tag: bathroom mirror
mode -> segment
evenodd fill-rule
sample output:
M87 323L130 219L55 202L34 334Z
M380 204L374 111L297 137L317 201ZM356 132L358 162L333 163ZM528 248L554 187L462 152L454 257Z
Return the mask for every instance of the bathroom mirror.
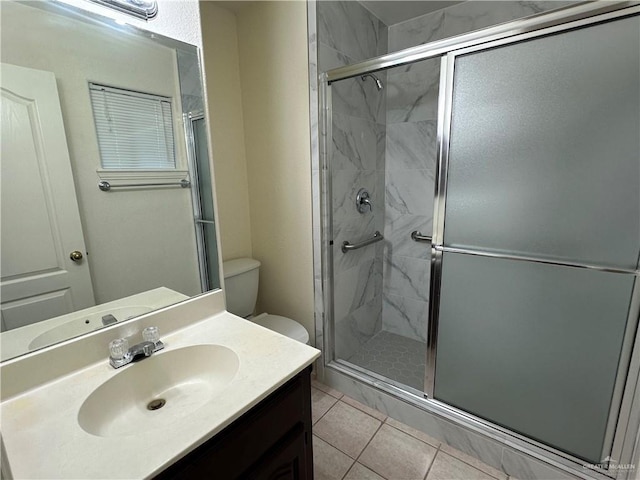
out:
M6 2L2 2L2 74L1 271L2 331L0 335L2 361L155 310L220 287L207 138L198 48L56 2ZM121 164L104 164L108 151L114 152ZM169 164L154 164L160 155L155 151L169 154Z

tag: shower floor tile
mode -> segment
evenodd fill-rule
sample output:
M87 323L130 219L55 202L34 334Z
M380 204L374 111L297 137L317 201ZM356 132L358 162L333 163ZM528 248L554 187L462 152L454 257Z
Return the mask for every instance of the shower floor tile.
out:
M395 381L421 391L424 389L424 381L426 357L426 343L385 331L381 331L365 344L353 355L346 360L360 367L374 372Z

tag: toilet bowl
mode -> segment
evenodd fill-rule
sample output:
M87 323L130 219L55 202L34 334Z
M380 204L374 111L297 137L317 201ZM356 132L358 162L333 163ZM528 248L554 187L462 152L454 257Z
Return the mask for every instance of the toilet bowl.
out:
M309 344L309 335L306 329L299 323L289 318L281 316L263 313L257 316L248 318L248 320L293 339L305 344Z
M257 298L260 261L249 258L239 258L223 262L223 270L225 282L225 293L228 311L262 326L305 344L309 344L309 333L299 322L286 317L264 313L253 316Z

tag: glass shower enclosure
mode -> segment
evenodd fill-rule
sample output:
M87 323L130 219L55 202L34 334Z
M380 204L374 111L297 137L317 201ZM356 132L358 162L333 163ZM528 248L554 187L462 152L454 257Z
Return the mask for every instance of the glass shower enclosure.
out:
M356 377L387 385L425 402L438 402L486 425L532 442L576 462L600 463L607 457L622 459L624 433L632 411L632 397L638 377L636 340L640 305L640 26L639 7L579 7L411 49L328 72L323 92L325 136L324 159L328 294L325 353L327 363L340 365Z
M200 279L202 291L206 292L216 288L220 285L214 213L213 186L211 182L212 176L210 167L207 140L207 130L204 112L198 111L186 113L183 117L187 141L189 170L193 182L196 186L192 190L192 200Z

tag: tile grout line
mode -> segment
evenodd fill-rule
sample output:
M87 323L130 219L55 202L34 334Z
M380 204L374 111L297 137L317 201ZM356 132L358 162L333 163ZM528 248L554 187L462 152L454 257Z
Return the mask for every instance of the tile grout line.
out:
M355 460L352 466L349 470L350 471L356 463L360 463L358 461L364 452L385 423L381 421L379 426L369 440ZM372 469L369 469L378 475L379 476L386 480L386 477L385 477L378 472ZM366 468L370 468L368 467L367 467L363 464ZM345 474L345 475L345 476L349 473ZM343 477L344 480L344 475Z
M471 467L483 473L496 480L500 480L495 476L460 458L454 454L448 452L443 450L442 453L451 457L466 465ZM475 459L480 462L498 471L498 469L487 464L483 462L479 459ZM458 451L464 454L465 452L456 449L447 444L451 448L453 448ZM503 473L507 476L507 480L509 476L503 471ZM471 456L473 455L465 454Z
M382 414L386 417L383 421L375 417L369 413L355 406L343 401L342 399L341 399L337 401L340 401L347 406L355 409L362 413L363 413L376 420L384 424L385 423L388 416L382 412L380 412L377 410L373 408L363 404L364 406L372 409L377 411ZM351 397L347 397L359 403L363 402L359 402ZM345 396L347 395L343 395L343 397Z
M315 426L332 408L341 400L337 399L336 400L314 423L312 423L312 434L313 432L313 426ZM330 395L328 396L330 396L335 399L336 398Z
M440 446L438 446L435 454L426 472L423 480L426 480L435 462L437 456L441 451Z
M373 438L384 424L385 423L369 415L373 419L381 424L376 430L363 449L355 460L359 459L361 455L369 444ZM317 437L321 439L342 453L346 455L351 459L353 458L348 453L343 451L339 447L334 445L327 440L323 439L323 438L319 436ZM350 405L342 402L347 406L355 409L362 413L366 413ZM340 400L334 404L325 414L326 415L328 411L332 409Z
M496 480L500 479L457 456L455 454L449 453L441 449L441 446L446 442L439 442L438 446L435 446L425 441L410 433L400 429L388 423L388 418L393 418L381 412L379 412L387 416L384 420L379 420L378 418L374 417L367 412L355 406L343 401L342 398L346 396L344 393L340 399L337 398L330 394L319 389L316 389L336 399L336 401L313 425L317 424L328 412L340 402L359 411L380 422L381 424L355 460L351 467L345 475L345 477L357 462L364 451L384 424L386 425L419 441L424 444L436 449L436 453L431 463L423 480L425 480L432 467L436 457L439 452L452 457L468 466L485 474ZM325 442L351 458L348 454L325 440ZM446 444L449 447L457 451L463 452L450 445ZM509 480L509 476L503 470L503 473L507 476L507 480ZM378 472L374 472L381 476ZM481 460L475 459L481 462Z
M324 386L325 386L339 393L340 393L340 397L336 397L336 396L322 389L317 387L312 384L311 387L324 393L337 400L340 400L345 394L322 383L317 380L314 382Z
M352 465L349 468L346 473L342 476L340 480L344 480L348 474L352 471L357 462L358 461L354 461Z
M442 450L441 451L442 442L437 446L432 445L417 437L409 433L399 429L389 424L386 420L392 417L387 417L379 429L384 425L386 425L393 429L399 432L403 433L416 440L432 448L435 448L436 451L423 479L425 480L429 474L435 462L437 455L441 452L446 455L448 455L465 464L497 480L497 478L462 460ZM377 473L379 476L379 472L374 472Z
M443 442L439 442L437 446L429 443L425 441L410 433L400 429L392 425L387 422L387 419L391 418L391 417L387 416L387 418L384 422L384 423L390 427L403 433L437 450L440 450L440 448ZM402 423L408 427L413 428L399 421L394 419L393 420L400 422L398 423ZM425 435L428 435L424 431Z
M388 416L384 423L388 425L388 426L408 435L417 440L431 447L436 448L437 452L442 451L443 454L450 456L458 461L483 473L495 479L495 480L499 480L499 478L491 474L461 458L454 454L441 449L443 444L461 453L466 454L460 450L456 449L450 445L445 442L439 442L438 446L434 446L434 445L427 442L410 433L393 426L387 422L387 419L392 418ZM486 465L491 468L498 470L500 470L487 464ZM503 470L502 472L507 476L507 480L509 476ZM478 461L484 464L481 460L473 457Z
M350 403L345 402L341 399L338 401L343 401L343 403L367 415L384 424L389 417L385 414L376 409L363 404L355 399L351 398L353 397L348 397L357 402L362 404L364 406L376 411L386 416L384 420L380 420L380 419L375 417L369 413L365 411L354 405L348 404ZM343 397L345 396L347 395L343 395Z
M385 420L380 420L363 410L342 400L346 395L340 391L342 397L338 398L316 387L313 387L336 400L331 406L312 426L316 425L332 409L340 402L359 411L380 422L381 424L355 460L349 469L345 474L345 476L351 471L359 459L383 425L386 425L419 441L424 444L436 449L436 453L431 463L423 480L427 477L435 461L436 456L441 452L452 457L468 466L485 474L496 480L500 480L497 477L470 463L452 453L447 452L441 449L442 445L445 444L449 447L464 454L463 452L450 445L440 441L437 447L425 441L410 433L400 429L388 423L388 421L391 417L382 412L378 412L386 416ZM323 439L327 443L348 457L353 458L345 452L344 452L334 445ZM506 472L502 471L506 476L507 480L511 477ZM379 473L374 471L378 475L382 477ZM480 459L475 459L483 463ZM503 450L502 455L505 455Z
M344 455L350 460L354 460L353 461L352 465L348 468L344 475L339 479L343 480L345 477L351 470L357 461L358 460L355 460L345 452L344 452L336 446L321 437L317 436L317 437L328 445ZM317 435L313 434L312 433L312 437ZM315 462L314 464L314 472L315 470Z
M344 479L344 478L358 461L362 454L364 452L378 432L385 423L385 422L378 419L357 408L350 405L344 402L341 402L346 406L353 408L356 410L369 416L376 421L380 422L380 424L374 433L358 455L355 459L335 445L334 445L326 439L319 436L317 437L322 440L329 445L345 455L349 458L353 460L353 462L351 466L343 476L340 480ZM316 434L313 433L313 426L319 422L328 412L338 404L342 400L337 400L318 420L315 424L312 425L312 436ZM374 471L378 475L384 479L389 480L385 477Z

